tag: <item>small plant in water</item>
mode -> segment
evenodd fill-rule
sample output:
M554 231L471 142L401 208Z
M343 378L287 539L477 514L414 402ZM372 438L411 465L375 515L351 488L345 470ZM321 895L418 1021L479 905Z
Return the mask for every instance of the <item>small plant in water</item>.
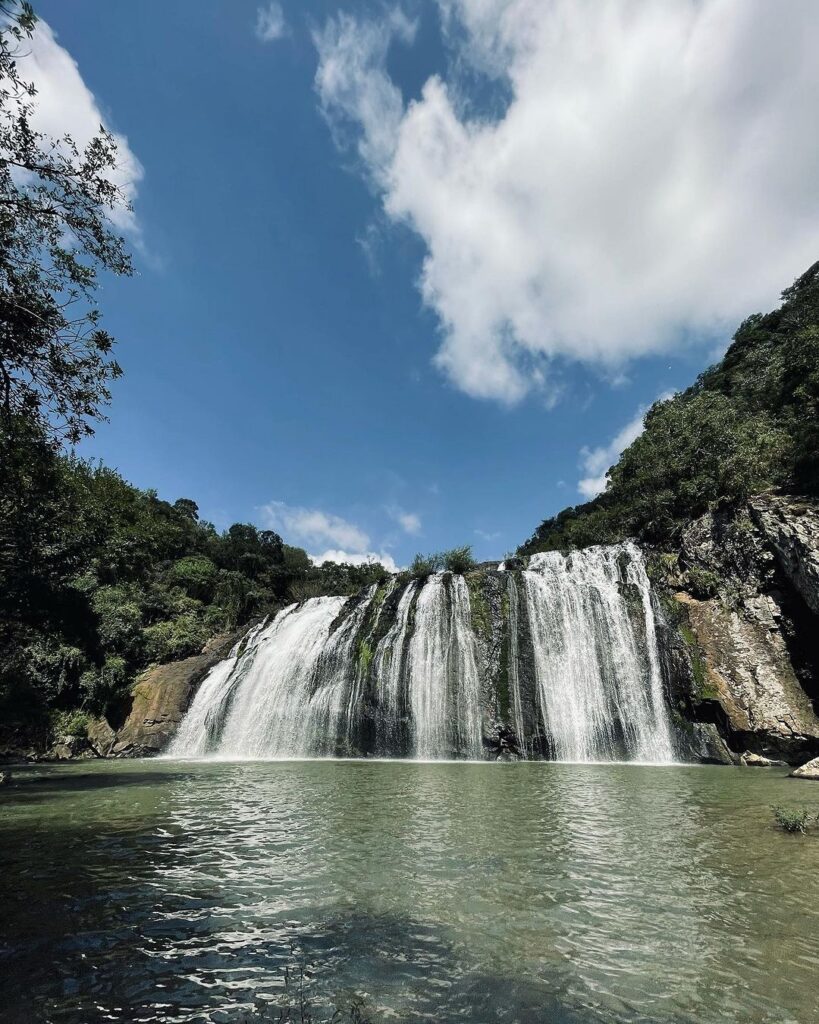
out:
M291 962L284 968L284 990L281 998L273 1002L257 999L253 1010L246 1012L237 1019L235 1024L372 1024L370 1018L364 1016L362 1000L354 998L343 1008L338 1008L329 1016L314 1016L308 989L312 973L310 967L295 948L291 945ZM212 1018L215 1022L222 1019L218 1010ZM232 1020L225 1015L225 1021Z
M790 808L775 805L772 808L777 825L786 832L791 833L797 833L805 834L807 826L810 816L808 811L803 808L798 810Z

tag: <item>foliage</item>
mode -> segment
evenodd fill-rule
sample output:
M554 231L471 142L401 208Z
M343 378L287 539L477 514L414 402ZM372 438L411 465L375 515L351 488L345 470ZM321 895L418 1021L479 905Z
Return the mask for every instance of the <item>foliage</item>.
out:
M110 469L58 454L38 426L21 420L10 433L0 425L0 441L10 457L0 462L0 716L5 722L77 707L115 714L137 673L150 664L197 654L212 635L237 628L296 599L323 594L351 594L388 576L381 564L315 566L304 551L284 545L276 533L237 523L221 534L199 518L196 504L189 499L164 502L153 492L136 489Z
M796 809L775 805L772 808L777 825L786 832L791 833L797 833L805 834L807 829L807 824L810 818L809 812L805 809L796 810Z
M74 442L92 431L89 421L99 417L110 396L107 384L121 373L111 354L114 339L100 327L100 313L93 300L99 271L130 275L132 267L122 239L112 225L112 214L128 210L127 198L113 179L117 168L117 148L113 136L102 128L82 151L68 134L54 140L35 128L36 89L22 78L17 61L34 29L36 19L29 4L10 1L0 3L0 411L8 430L19 416L36 423L51 438Z
M190 597L203 601L208 601L212 598L218 577L218 569L211 559L203 555L180 558L173 566L170 573L171 581L176 585L181 587Z
M440 558L446 570L461 575L473 570L476 564L472 555L471 546L467 545L443 552Z
M472 573L467 580L467 584L469 595L472 625L475 632L489 640L492 632L492 613L484 593L484 587L486 578L484 573ZM508 599L504 590L504 597L508 603Z
M374 652L373 648L367 639L363 639L359 642L358 653L358 662L360 671L362 675L366 675L372 662L374 656Z
M65 735L86 737L89 723L89 717L81 711L64 712L56 711L51 714L51 727L54 734L61 736Z
M410 578L423 580L436 573L444 570L458 574L464 574L475 568L476 564L469 545L442 552L423 555L417 552L408 570Z
M624 452L608 473L608 488L591 502L565 510L542 524L521 548L521 553L578 547L618 541L630 536L658 544L674 542L687 521L713 509L736 508L751 495L772 487L819 496L819 262L783 293L783 306L768 315L752 315L740 326L723 360L702 374L692 387L670 399L654 404L646 416L644 431Z
M420 580L424 580L436 573L441 571L443 563L440 555L436 554L423 555L418 552L414 557L408 571L411 578Z
M145 627L143 631L144 649L146 660L153 662L164 662L186 658L200 652L208 637L209 632L202 618L189 613L172 620L159 622Z
M688 582L691 593L696 597L703 600L713 597L718 591L720 583L719 577L712 571L695 566L691 566L687 571Z

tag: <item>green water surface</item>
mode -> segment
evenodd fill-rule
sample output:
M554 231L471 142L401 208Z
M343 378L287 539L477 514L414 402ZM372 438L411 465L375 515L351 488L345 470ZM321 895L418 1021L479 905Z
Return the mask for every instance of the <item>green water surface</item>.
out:
M781 769L548 764L427 764L361 761L208 763L149 761L88 763L15 769L13 785L0 789L0 1021L94 1023L98 1021L243 1021L256 1000L274 1008L286 1000L282 978L307 967L306 991L317 1019L359 997L372 1021L499 1022L800 1022L819 1021L819 835L790 836L774 828L771 803L819 806L819 784L787 779Z

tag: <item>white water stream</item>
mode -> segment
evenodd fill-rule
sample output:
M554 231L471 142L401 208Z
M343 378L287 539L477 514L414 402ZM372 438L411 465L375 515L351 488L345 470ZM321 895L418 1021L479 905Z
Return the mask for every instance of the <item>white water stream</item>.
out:
M282 610L273 621L256 627L204 680L168 752L172 756L278 757L337 756L365 752L382 756L409 756L423 759L482 758L485 737L497 720L496 696L487 682L487 658L476 633L465 577L441 572L398 589L396 580L356 598L317 598ZM580 761L630 760L672 762L673 746L665 701L650 585L639 548L628 544L588 549L565 556L555 552L532 556L525 571L501 570L508 611L500 626L506 636L509 718L522 756L528 756L538 742L555 760ZM525 721L523 693L528 685L527 707L537 708L535 721Z

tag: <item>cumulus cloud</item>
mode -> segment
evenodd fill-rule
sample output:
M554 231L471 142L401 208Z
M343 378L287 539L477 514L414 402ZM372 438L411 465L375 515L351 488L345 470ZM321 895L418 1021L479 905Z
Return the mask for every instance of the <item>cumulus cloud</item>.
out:
M380 562L389 572L398 572L399 568L389 552L372 550L370 535L356 525L341 517L320 509L289 505L280 501L272 501L259 509L259 517L263 526L281 534L286 541L312 548L326 548L319 554L309 554L311 559L316 566L331 561L359 565Z
M33 127L58 140L68 133L81 150L97 134L101 125L110 128L97 100L85 84L75 60L58 42L47 22L38 21L33 38L22 47L24 55L19 62L21 77L35 85ZM111 178L131 204L136 198L138 184L144 173L141 164L130 148L126 136L113 131L118 151L118 165ZM123 205L108 214L120 231L136 233L138 228L134 214Z
M283 38L287 32L287 25L281 4L273 0L267 6L258 8L255 30L256 37L262 42L271 42Z
M422 523L419 515L405 510L398 506L390 506L386 509L388 514L407 534L416 535L420 533L422 528Z
M368 534L355 525L338 516L319 509L292 506L280 501L272 501L260 509L262 520L265 526L283 534L289 540L316 546L327 544L349 549L355 553L364 553L371 543Z
M474 396L514 403L533 389L550 389L551 364L560 359L580 360L613 377L628 359L698 341L698 334L723 331L749 312L772 305L781 289L815 259L819 246L819 137L814 129L819 106L819 67L813 42L819 33L819 5L807 0L777 6L765 0L668 0L661 4L622 0L438 0L452 51L450 70L427 81L417 101L406 104L385 66L391 40L411 40L411 24L399 11L373 22L340 15L315 36L319 57L315 88L339 141L353 140L364 171L380 193L387 216L414 229L427 247L419 282L423 299L439 318L443 339L434 361L460 389ZM467 62L498 81L509 101L498 117L469 115L459 70Z
M322 30L315 32L313 39L320 57L315 82L323 111L340 144L347 142L346 127L357 128L357 147L364 167L375 181L382 182L388 174L404 112L402 94L389 77L385 66L388 49L395 38L409 44L414 38L415 24L396 8L376 21L360 20L344 13L328 20Z
M400 568L388 552L349 552L337 549L329 549L319 555L310 555L311 559L315 565L320 565L326 562L334 562L358 565L381 563L388 572L399 572Z

